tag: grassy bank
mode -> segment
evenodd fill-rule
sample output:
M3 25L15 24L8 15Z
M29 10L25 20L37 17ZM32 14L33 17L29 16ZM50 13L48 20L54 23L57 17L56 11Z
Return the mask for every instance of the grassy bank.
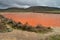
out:
M8 33L10 31L12 31L12 29L16 29L26 31L34 32L39 33L43 33L52 32L52 28L50 27L46 27L42 25L32 26L28 24L30 23L27 22L24 24L20 22L18 22L18 23L11 19L9 19L5 17L2 15L0 15L0 18L1 22L0 20L1 27L0 25L1 31L3 30L4 32L7 28ZM4 25L4 26L3 27L3 25ZM5 29L5 30L4 31L4 29Z

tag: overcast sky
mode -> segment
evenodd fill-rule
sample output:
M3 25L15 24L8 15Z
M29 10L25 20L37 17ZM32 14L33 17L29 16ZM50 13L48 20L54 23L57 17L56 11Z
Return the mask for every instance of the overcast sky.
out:
M60 0L0 0L0 9L4 9L12 7L16 7L23 8L27 8L31 6L46 6L55 7L59 7L60 9Z

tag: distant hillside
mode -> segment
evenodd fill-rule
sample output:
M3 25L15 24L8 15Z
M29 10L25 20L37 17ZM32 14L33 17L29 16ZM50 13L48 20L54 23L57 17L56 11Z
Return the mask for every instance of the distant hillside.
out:
M60 14L60 8L53 7L43 6L33 6L26 9L22 8L12 8L4 9L0 9L0 12L52 12L50 11L54 12L59 11Z

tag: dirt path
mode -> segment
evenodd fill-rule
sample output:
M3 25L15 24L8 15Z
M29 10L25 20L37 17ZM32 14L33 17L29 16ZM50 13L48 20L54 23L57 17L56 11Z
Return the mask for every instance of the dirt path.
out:
M47 37L51 35L58 34L60 34L60 28L56 27L57 28L53 28L54 30L55 31L44 34L37 33L24 31L20 30L15 30L12 32L4 33L0 33L0 40L43 40Z

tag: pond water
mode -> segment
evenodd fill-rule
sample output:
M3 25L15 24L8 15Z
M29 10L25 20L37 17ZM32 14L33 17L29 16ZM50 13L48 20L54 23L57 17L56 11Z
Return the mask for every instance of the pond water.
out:
M3 14L5 17L12 19L17 22L21 22L24 23L28 22L30 25L34 26L40 24L46 26L60 26L60 14L50 14L38 13L30 13L26 12L28 13L25 13L21 12L23 13L18 12L14 13L14 12L9 13L5 12L7 13Z

